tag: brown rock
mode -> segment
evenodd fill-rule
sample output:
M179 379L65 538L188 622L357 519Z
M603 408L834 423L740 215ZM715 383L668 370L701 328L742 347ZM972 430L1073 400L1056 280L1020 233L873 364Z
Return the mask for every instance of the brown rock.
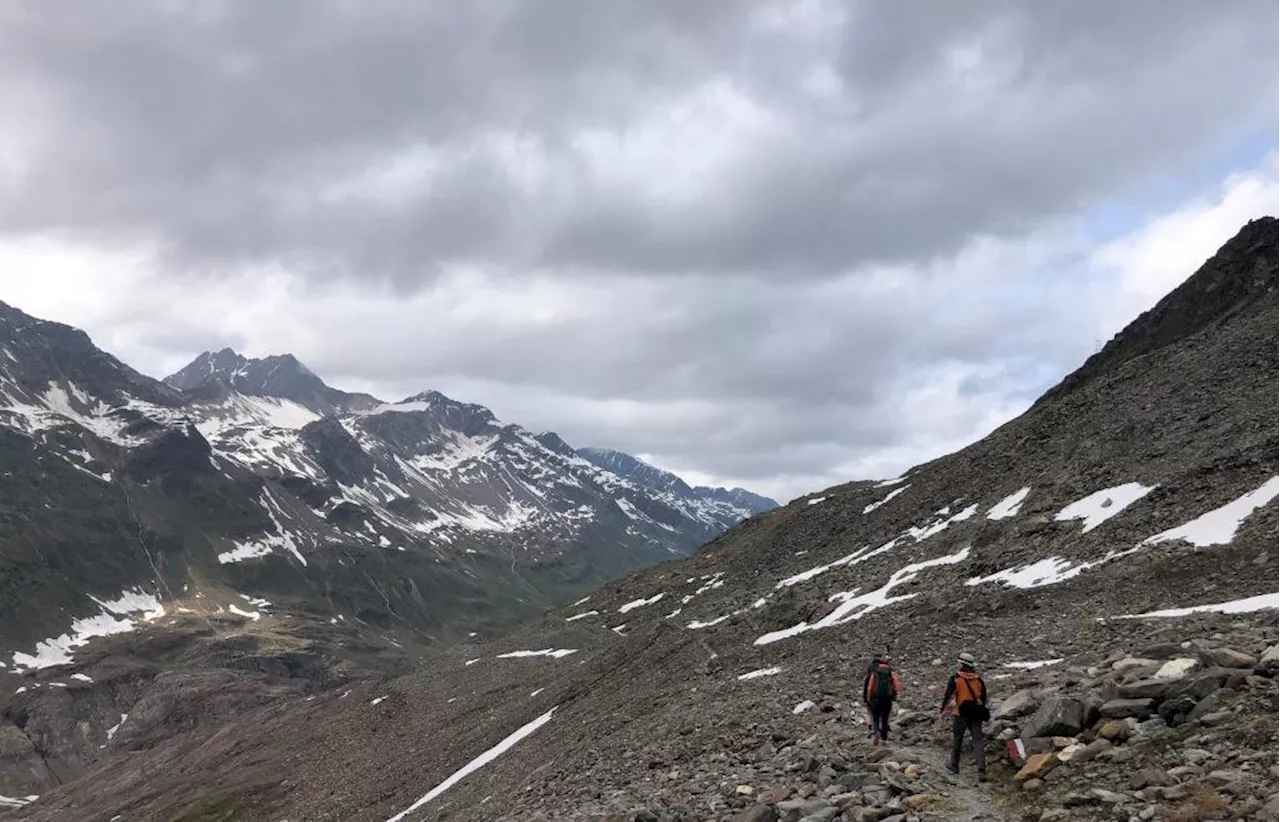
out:
M1128 723L1121 719L1112 719L1104 723L1098 730L1098 736L1104 739L1114 741L1123 741L1128 738L1130 731Z
M904 799L904 803L909 810L917 811L924 807L940 800L942 796L932 793L923 793L909 796Z
M1033 778L1038 779L1042 778L1059 765L1059 760L1056 754L1048 753L1032 754L1024 765L1015 776L1015 781L1024 782Z

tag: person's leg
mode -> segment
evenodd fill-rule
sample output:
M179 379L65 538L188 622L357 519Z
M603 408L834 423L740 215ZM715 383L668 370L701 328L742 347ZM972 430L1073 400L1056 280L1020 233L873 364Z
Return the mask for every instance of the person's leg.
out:
M976 766L980 776L984 776L986 771L985 760L985 738L984 734L983 723L978 720L974 720L971 725L970 729L974 751L974 755Z
M953 733L953 741L950 759L948 761L948 769L954 773L959 771L959 760L962 749L965 730L967 722L957 715L953 717L952 729Z
M881 735L883 739L887 740L889 736L890 726L890 721L893 705L892 699L884 702L882 713L882 726Z

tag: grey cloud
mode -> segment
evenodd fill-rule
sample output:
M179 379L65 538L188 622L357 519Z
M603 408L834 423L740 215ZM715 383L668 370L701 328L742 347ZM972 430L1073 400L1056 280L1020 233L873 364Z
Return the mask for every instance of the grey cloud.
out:
M367 4L283 1L270 3L22 4L0 23L0 70L39 104L33 131L41 145L0 206L0 230L36 232L59 228L156 239L175 275L279 263L309 275L388 281L409 291L454 264L478 265L515 276L529 269L641 276L710 273L830 276L871 261L915 259L952 252L975 232L1013 236L1193 149L1237 119L1270 117L1274 88L1273 4L1177 2L905 3L826 6L823 19L767 26L765 6L748 15L733 2ZM780 129L742 139L737 160L677 204L653 200L650 189L662 180L607 183L591 172L575 139L590 130L623 138L676 94L725 79ZM415 149L435 155L437 169L393 199L333 196L331 191ZM947 72L948 51L979 44L990 57L965 84ZM833 100L804 93L805 69L825 62L843 82ZM524 182L504 144L521 142L542 176ZM699 138L736 139L708 121Z
M1028 272L1069 269L1078 259L1036 260L1037 232L1060 227L1131 183L1180 166L1222 136L1274 122L1277 6L1257 0L1212 5L1198 0L796 3L660 0L429 3L334 0L114 3L27 0L0 9L0 238L67 234L105 245L155 244L160 280L194 288L180 316L152 296L106 295L120 304L102 323L158 365L226 344L260 354L292 351L333 383L395 399L430 387L490 405L505 419L560 430L573 442L627 448L712 474L790 487L960 442L1031 399L1089 352L1061 283L1027 283ZM560 284L556 299L591 309L548 323L457 311L444 299L419 303L472 269L511 294L541 278ZM227 292L251 303L268 272L293 282L288 300L256 327L201 309L204 295Z

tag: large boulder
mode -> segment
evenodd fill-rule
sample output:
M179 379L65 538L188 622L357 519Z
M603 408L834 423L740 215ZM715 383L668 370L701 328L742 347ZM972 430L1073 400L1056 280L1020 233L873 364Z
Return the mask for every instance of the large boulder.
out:
M1083 729L1083 706L1080 700L1061 695L1054 695L1045 700L1036 712L1022 727L1022 737L1026 739L1036 737L1065 736L1074 736Z
M1233 648L1223 647L1202 651L1201 655L1214 665L1224 668L1252 668L1257 665L1258 661L1255 657Z
M1039 692L1035 689L1024 689L997 703L991 714L992 721L1010 720L1025 716L1035 711L1039 702Z

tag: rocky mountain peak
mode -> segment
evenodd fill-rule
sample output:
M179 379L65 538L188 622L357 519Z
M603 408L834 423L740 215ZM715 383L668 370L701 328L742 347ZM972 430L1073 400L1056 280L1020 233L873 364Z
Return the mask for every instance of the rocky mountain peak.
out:
M257 358L248 358L230 348L204 352L182 369L164 379L165 383L181 391L194 392L194 396L217 395L217 390L205 386L210 380L247 395L274 397L293 401L323 416L366 410L380 404L379 400L366 394L350 393L331 387L290 353Z
M1037 403L1043 403L1073 391L1086 382L1114 370L1124 363L1195 335L1240 313L1274 306L1277 298L1277 218L1265 216L1250 221L1178 287L1130 323L1078 369L1045 394Z

